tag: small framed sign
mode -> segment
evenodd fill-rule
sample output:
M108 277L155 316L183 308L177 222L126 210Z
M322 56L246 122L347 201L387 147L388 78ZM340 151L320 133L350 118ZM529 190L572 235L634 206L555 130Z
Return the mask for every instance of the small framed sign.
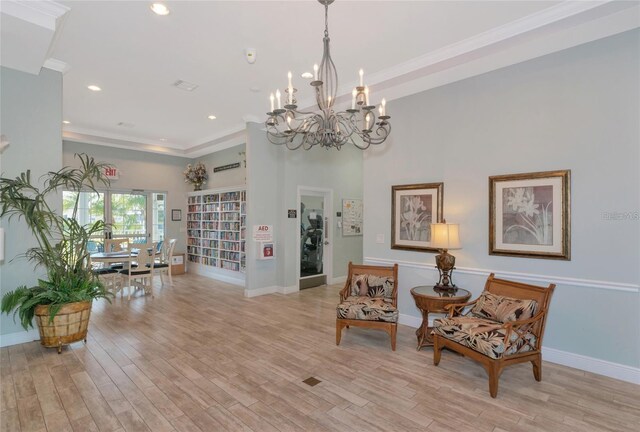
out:
M171 212L171 220L174 221L181 221L182 219L182 210L180 209L172 209Z
M297 218L297 210L295 209L288 209L288 218Z
M214 167L213 172L215 173L231 169L239 168L240 167L240 163L238 162L236 163L234 163L221 166L218 167Z

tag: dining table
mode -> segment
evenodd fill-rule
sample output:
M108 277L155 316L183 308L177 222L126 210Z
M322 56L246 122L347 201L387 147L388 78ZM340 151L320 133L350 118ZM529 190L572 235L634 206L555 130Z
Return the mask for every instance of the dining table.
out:
M107 265L114 263L123 263L125 267L129 267L129 264L136 259L138 254L135 250L131 252L124 250L125 251L103 252L99 252L90 254L91 261L95 263L103 263Z

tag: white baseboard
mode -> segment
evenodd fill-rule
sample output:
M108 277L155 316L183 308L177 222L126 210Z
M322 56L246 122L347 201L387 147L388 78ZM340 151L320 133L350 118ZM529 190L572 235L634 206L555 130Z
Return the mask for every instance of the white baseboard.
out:
M276 286L267 286L269 287L264 287L251 290L245 288L244 292L244 296L249 298L264 295L280 292L280 287Z
M421 326L422 320L421 318L410 315L400 313L399 316L398 323L402 325L405 325L410 327L417 328ZM430 319L430 324L432 323Z
M329 282L330 285L337 284L343 284L346 282L347 278L346 274L345 276L336 277L331 279Z
M562 365L624 381L640 385L640 368L620 364L582 355L547 347L543 347L543 360L553 363ZM422 324L422 318L400 313L399 318L399 324L417 328ZM431 318L428 325L433 325Z
M30 342L41 339L39 333L37 329L32 329L28 331L23 331L1 335L0 336L0 347L6 347L19 344Z
M296 285L292 286L285 287L279 286L272 286L260 288L252 290L244 289L244 297L255 297L263 295L278 293L285 294L290 294L299 291L298 287L299 286Z
M595 358L572 353L552 348L543 347L543 359L550 362L605 376L616 379L640 385L640 368L615 363Z
M280 292L283 294L288 294L292 293L297 292L299 291L299 287L296 285L292 285L294 286L283 287L279 287L280 289L279 293Z

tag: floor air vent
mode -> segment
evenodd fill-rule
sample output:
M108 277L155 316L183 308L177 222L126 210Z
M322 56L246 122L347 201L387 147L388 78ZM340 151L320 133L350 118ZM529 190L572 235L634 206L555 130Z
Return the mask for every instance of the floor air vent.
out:
M322 382L314 377L310 377L302 381L304 383L310 386L314 386Z

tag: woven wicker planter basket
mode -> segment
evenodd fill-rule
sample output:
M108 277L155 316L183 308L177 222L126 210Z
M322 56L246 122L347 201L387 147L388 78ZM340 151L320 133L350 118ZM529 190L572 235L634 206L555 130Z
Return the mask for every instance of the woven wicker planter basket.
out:
M41 340L41 344L47 347L57 347L60 354L62 346L79 341L86 341L86 338L92 303L88 301L65 304L59 311L51 322L49 319L49 305L40 305L35 308L35 318L38 325Z

